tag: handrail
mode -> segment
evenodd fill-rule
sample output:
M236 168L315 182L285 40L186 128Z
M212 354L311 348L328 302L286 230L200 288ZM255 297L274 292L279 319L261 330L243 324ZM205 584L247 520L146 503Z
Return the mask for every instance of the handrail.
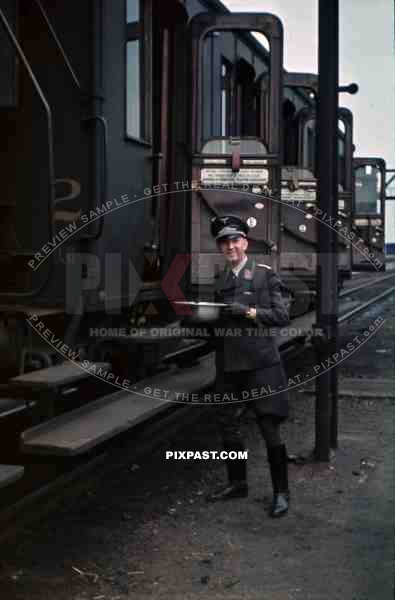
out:
M93 96L84 91L75 71L67 54L40 0L33 0L36 4L60 53L78 91L84 95L93 98L102 98L99 96ZM86 122L94 120L101 124L103 129L104 151L104 167L102 170L102 189L100 194L102 201L106 200L107 185L108 159L107 150L108 144L107 123L105 119L102 115L91 115L82 120ZM100 218L98 230L95 234L85 234L80 238L83 240L96 240L101 237L104 223Z
M75 86L82 95L87 97L91 98L103 99L102 95L93 95L87 91L83 88L79 79L63 46L40 0L33 0L36 4L43 18L54 41L63 59L67 69L71 76Z
M35 76L29 63L2 9L0 7L0 17L7 34L27 72L32 83L40 99L45 111L47 122L47 137L49 157L48 158L48 185L49 189L48 210L49 219L48 220L48 239L52 239L54 234L53 219L53 215L56 195L55 188L54 154L53 133L52 114L50 106L38 81ZM4 292L0 290L0 296L9 297L27 298L35 296L42 292L49 282L53 266L53 252L49 258L49 265L45 279L37 288L24 292Z
M108 128L107 121L102 115L91 115L84 119L84 121L97 121L102 126L103 136L103 160L104 162L103 169L101 169L102 177L100 196L99 205L105 204L107 198L108 162ZM99 217L99 226L97 232L93 234L85 234L80 238L83 240L96 240L100 238L102 234L104 225L104 219Z
M53 39L59 50L62 56L67 68L70 73L75 85L79 91L83 91L79 80L74 70L63 46L53 26L52 25L46 12L40 1L41 0L33 0L37 5L42 16L51 34Z
M59 51L78 91L84 95L89 97L98 99L102 97L99 96L93 96L84 91L80 81L62 44L40 0L33 0L36 4ZM102 115L91 115L82 120L86 122L94 120L100 123L103 129L104 151L104 167L102 171L102 188L100 196L102 200L106 201L108 161L107 149L108 145L107 123L105 119ZM100 219L98 230L95 234L85 234L80 238L83 240L96 240L102 235L103 227L103 221Z

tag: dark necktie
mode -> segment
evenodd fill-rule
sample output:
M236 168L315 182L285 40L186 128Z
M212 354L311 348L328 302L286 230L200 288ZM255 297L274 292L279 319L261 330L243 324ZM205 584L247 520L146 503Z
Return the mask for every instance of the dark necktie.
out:
M232 269L230 269L227 274L225 281L226 286L231 285L234 283L237 278Z

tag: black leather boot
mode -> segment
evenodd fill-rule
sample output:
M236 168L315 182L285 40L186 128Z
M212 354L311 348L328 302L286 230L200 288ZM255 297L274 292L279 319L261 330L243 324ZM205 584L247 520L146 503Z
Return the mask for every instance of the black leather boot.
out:
M227 459L228 484L209 494L206 499L209 502L215 502L236 498L248 497L247 470L246 460L233 460ZM240 451L240 448L232 448L232 450ZM226 448L226 449L229 453L230 449Z
M289 508L290 496L288 485L288 465L286 448L284 444L268 448L268 457L273 488L273 499L270 511L270 516L274 518L280 517L286 514Z

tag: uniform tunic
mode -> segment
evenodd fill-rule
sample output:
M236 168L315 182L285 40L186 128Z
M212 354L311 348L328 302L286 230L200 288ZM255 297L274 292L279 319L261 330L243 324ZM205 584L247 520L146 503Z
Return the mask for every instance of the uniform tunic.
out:
M281 420L288 416L288 402L287 385L277 345L277 332L275 328L289 324L289 314L282 297L280 279L268 266L257 264L254 259L249 258L236 277L229 267L219 274L216 283L216 302L236 303L256 308L256 319L229 316L218 321L215 328L216 367L217 371L216 391L227 396L231 400L246 400L242 403L223 403L221 412L230 418L232 414L240 412L240 408L253 408L258 416L272 415Z

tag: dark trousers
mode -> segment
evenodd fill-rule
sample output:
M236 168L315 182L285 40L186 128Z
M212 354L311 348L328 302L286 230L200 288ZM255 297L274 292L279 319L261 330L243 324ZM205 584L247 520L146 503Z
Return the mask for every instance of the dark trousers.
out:
M238 399L238 402L224 402L220 404L216 412L216 421L225 447L244 447L241 432L241 423L242 415L248 410L254 411L259 428L267 447L277 446L281 444L280 429L280 423L287 415L287 393L252 400L242 401L244 391L245 397L251 398L252 394L247 392L258 388L266 382L268 372L273 380L273 373L282 375L281 364L266 370L246 372L222 373L217 374L216 387L216 393L220 394L221 398Z
M244 449L244 444L241 429L241 423L242 417L245 413L248 406L228 403L230 404L218 408L216 412L216 421L222 440L225 449ZM278 446L282 443L280 432L280 421L276 415L263 415L252 407L255 413L256 420L267 448Z
M245 450L241 429L242 417L247 410L253 410L260 430L266 445L274 494L277 503L279 491L289 495L288 484L287 457L285 445L281 442L280 424L286 417L288 413L288 400L286 391L278 395L277 400L275 393L270 396L242 402L243 392L251 391L245 397L254 397L252 391L258 389L256 383L266 380L267 373L271 373L275 370L281 375L282 371L281 364L280 366L268 370L230 373L222 373L216 382L216 393L220 394L222 401L216 411L216 422L220 431L224 448L227 452L234 451L241 451ZM228 476L230 483L240 482L247 483L247 461L240 459L233 460L227 459ZM288 508L275 504L273 510L273 516L285 513Z

